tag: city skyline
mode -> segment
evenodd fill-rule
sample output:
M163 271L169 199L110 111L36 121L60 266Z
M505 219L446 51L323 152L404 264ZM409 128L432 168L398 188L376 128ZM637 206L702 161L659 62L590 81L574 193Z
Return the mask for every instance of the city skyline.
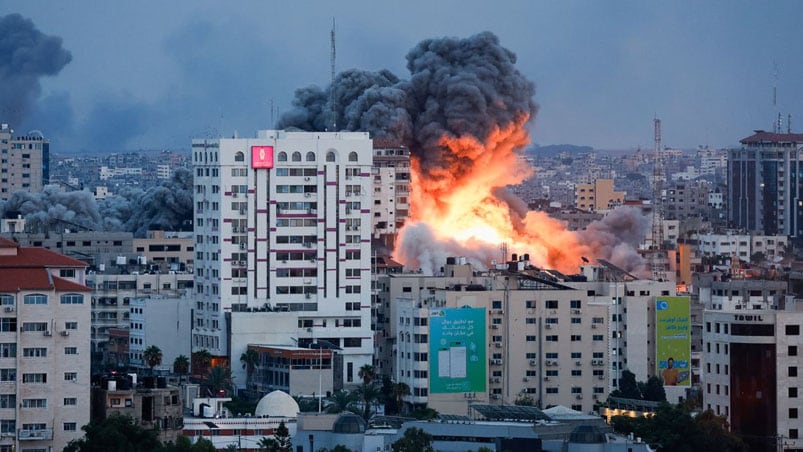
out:
M451 36L463 38L488 30L498 35L501 44L518 55L517 68L536 85L535 101L541 108L531 128L533 142L540 144L571 143L605 149L630 149L652 145L651 120L655 114L663 119L665 145L688 148L698 145L734 146L754 129L771 130L778 113L783 115L783 131L790 113L793 131L803 112L792 100L800 97L803 64L783 58L793 53L803 33L794 24L796 5L792 2L774 3L771 8L741 3L650 5L628 2L615 5L578 2L555 4L512 2L501 8L493 5L440 2L434 5L417 2L375 8L369 3L286 5L241 3L223 12L215 2L181 2L142 8L141 4L108 5L89 1L49 8L10 0L7 11L19 13L45 35L61 37L72 58L56 76L41 78L42 91L26 120L12 126L22 133L40 128L59 151L117 151L142 148L187 148L193 136L253 136L255 130L271 127L270 101L280 113L288 111L295 90L310 85L327 86L330 76L330 32L333 17L337 22L337 71L356 68L374 71L386 68L401 78L408 78L404 55L423 39ZM773 87L777 87L777 105L773 106Z

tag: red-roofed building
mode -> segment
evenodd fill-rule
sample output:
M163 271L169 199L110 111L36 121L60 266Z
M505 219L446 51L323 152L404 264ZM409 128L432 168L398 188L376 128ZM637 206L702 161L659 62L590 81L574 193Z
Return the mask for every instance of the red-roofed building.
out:
M778 133L756 130L754 134L741 140L742 148L730 150L728 154L728 178L727 217L730 227L766 235L784 235L795 237L803 235L803 179L799 176L803 168L803 134L789 133Z
M85 263L42 248L23 247L12 241L0 237L0 409L0 450L61 450L69 441L82 437L81 427L89 422L90 371L91 289L85 285Z

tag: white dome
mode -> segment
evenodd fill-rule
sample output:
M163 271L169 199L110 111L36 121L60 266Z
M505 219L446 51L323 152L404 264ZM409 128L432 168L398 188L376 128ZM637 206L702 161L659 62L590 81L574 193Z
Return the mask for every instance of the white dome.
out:
M264 396L258 403L254 413L256 417L277 417L296 418L300 410L296 401L289 395L282 391L276 390Z

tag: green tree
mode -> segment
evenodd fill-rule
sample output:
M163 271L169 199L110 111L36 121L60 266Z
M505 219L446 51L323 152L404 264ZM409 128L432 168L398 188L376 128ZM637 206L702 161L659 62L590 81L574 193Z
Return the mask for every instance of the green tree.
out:
M408 428L404 433L403 437L398 440L391 445L392 452L434 452L432 445L433 437L422 429L416 428Z
M370 418L372 405L379 399L382 394L379 387L375 384L371 383L366 384L364 383L359 386L354 392L356 397L363 402L362 417L367 422Z
M359 378L363 379L363 384L367 385L371 383L374 379L376 375L376 371L374 366L369 364L365 364L359 369L358 374Z
M326 413L341 413L348 410L354 401L355 397L354 394L344 390L338 390L332 394L332 396L328 399L329 403L326 408Z
M242 368L246 370L247 375L246 384L246 388L250 387L251 382L251 378L256 368L259 363L259 355L257 351L249 348L245 352L241 354L240 361L242 364Z
M207 349L203 349L198 351L191 354L192 366L192 370L194 375L206 375L209 371L211 365L212 359L212 355Z
M661 404L657 409L654 415L646 418L628 418L621 416L613 417L611 423L615 431L624 434L632 433L636 436L644 439L647 443L660 445L659 450L664 451L690 451L715 450L725 452L743 452L748 450L747 445L737 436L729 432L727 424L724 419L709 410L700 414L693 418L688 410L682 405Z
M408 384L401 382L396 382L392 387L393 394L395 401L397 412L402 413L404 412L404 397L411 395L411 390Z
M112 415L100 421L93 422L81 428L85 433L83 438L71 441L63 450L67 452L101 452L118 450L131 451L153 451L163 446L158 439L158 435L156 430L141 428L132 417L117 415Z
M331 452L353 452L353 451L344 445L339 445L341 444L337 445L333 448L332 447Z
M220 366L216 366L211 368L206 376L206 384L212 392L216 394L222 391L229 392L232 387L232 378L230 369Z
M153 368L161 364L162 360L162 352L160 348L155 345L151 345L146 348L143 353L143 357L146 363L150 369L150 373L153 374Z
M259 441L258 446L268 452L291 452L292 444L291 438L289 434L289 430L282 420L280 424L276 429L272 438L264 437Z
M188 374L189 370L190 361L188 357L184 355L179 355L174 359L173 366L173 372L178 375L184 375Z
M641 399L642 397L635 376L635 374L628 370L624 370L621 377L618 391L614 391L615 396L633 399Z
M656 376L652 376L644 383L639 383L639 389L643 399L649 401L666 402L666 393L661 379Z

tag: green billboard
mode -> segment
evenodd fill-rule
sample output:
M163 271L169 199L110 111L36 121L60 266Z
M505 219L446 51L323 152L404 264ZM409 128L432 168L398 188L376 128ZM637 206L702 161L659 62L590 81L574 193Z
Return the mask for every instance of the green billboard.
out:
M690 316L690 302L689 297L656 297L656 373L665 386L691 386L691 339Z
M429 369L430 393L486 392L486 355L486 310L482 308L465 308L430 309Z

